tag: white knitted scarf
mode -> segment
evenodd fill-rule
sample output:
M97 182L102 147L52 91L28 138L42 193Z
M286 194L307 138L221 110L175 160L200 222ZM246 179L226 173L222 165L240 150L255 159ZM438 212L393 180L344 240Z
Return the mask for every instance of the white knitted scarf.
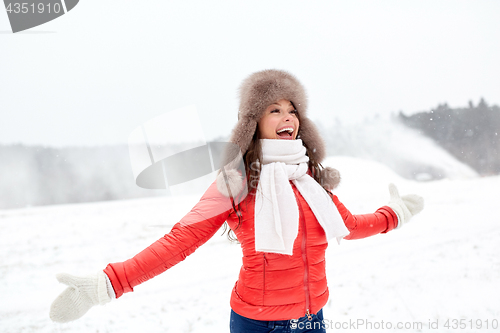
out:
M293 244L298 234L299 222L299 209L290 181L291 180L304 198L325 232L328 241L335 237L338 242L349 233L339 212L332 200L320 184L307 174L309 158L306 154L306 149L300 139L295 140L261 139L263 157L262 168L256 195L255 208L255 247L256 251L293 255Z

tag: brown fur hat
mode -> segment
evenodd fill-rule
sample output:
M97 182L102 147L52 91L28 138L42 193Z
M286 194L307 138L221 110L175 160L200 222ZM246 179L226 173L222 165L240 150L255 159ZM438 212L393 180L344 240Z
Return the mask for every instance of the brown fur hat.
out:
M264 70L252 74L243 81L240 88L240 103L238 117L238 122L232 132L230 142L237 144L240 148L243 155L246 152L254 135L257 125L265 110L268 106L282 99L290 100L298 112L300 117L299 133L300 137L307 148L314 154L313 158L319 163L325 158L325 145L317 130L315 125L307 117L307 96L304 88L300 82L291 74L285 71L279 70Z
M309 154L317 163L321 163L325 157L325 144L313 122L307 118L307 97L304 87L293 75L285 71L272 69L257 72L252 74L243 81L240 87L240 102L237 123L231 134L230 141L240 147L242 157L246 153L256 130L258 122L268 106L282 99L290 100L299 114L300 120L298 137L308 149ZM331 190L339 185L340 179L339 172L335 169L328 167L321 171L321 184ZM241 176L236 178L236 173L224 182L220 173L217 184L220 192L227 196L231 195L223 184L229 185L233 188L232 193L238 193L241 189ZM235 152L226 154L226 161L233 160Z

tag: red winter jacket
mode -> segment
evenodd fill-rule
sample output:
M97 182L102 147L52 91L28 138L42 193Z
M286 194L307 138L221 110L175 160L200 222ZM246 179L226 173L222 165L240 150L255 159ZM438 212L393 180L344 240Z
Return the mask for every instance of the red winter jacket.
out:
M241 225L237 228L238 218L230 203L229 199L220 194L214 182L193 209L163 237L132 258L122 263L109 264L104 271L112 283L117 298L126 292L133 291L133 287L163 272L183 260L200 246L210 239L226 220L241 244L243 255L243 261L238 280L233 289L230 303L233 310L237 313L248 318L259 320L286 320L302 317L307 313L316 313L326 304L329 295L325 270L325 251L328 245L325 234L307 203L295 186L291 183L299 208L299 232L294 244L292 256L273 253L256 252L254 241L254 208L255 196L251 193L240 203ZM372 214L360 215L352 215L332 193L332 198L350 233L345 239L357 239L388 232L397 226L397 216L389 207L384 206Z

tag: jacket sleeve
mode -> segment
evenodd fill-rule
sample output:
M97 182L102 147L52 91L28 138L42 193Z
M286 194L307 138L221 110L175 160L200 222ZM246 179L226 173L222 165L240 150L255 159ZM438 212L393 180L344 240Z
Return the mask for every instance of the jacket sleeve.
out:
M332 198L343 219L346 226L350 232L350 234L343 238L348 240L364 238L381 233L386 233L396 228L398 224L398 218L394 211L390 207L386 206L381 207L375 212L371 214L356 215L352 215L333 193Z
M226 220L231 210L231 201L219 193L214 182L191 211L177 223L173 227L170 232L130 259L119 263L110 263L104 270L105 274L109 277L117 298L127 292L132 292L134 287L160 274L183 260L200 246L210 239Z

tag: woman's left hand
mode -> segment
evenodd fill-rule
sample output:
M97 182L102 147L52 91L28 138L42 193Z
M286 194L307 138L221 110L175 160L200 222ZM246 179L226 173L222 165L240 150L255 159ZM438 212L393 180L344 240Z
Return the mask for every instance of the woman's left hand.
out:
M424 200L421 196L414 194L405 195L401 197L398 190L393 183L389 184L390 197L390 201L387 205L394 210L398 217L399 222L397 228L408 222L412 217L422 211L424 207Z

